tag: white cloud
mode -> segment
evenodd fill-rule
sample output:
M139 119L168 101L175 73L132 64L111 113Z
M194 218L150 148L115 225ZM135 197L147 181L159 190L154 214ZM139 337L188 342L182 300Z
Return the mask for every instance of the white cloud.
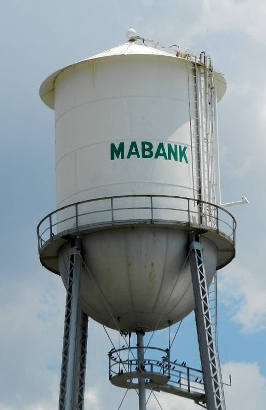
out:
M242 325L244 331L257 331L266 329L266 277L262 271L251 271L244 267L234 261L234 266L221 272L219 283L219 289L221 292L221 301L233 310L233 320L234 320Z
M221 1L217 0L203 0L202 5L201 12L193 25L187 30L186 41L194 37L207 31L209 35L216 32L232 31L245 33L258 42L266 43L266 28L264 18L266 11L266 3L262 0L248 0L244 1L226 0Z
M162 393L155 393L163 409L172 410L199 410L199 406L195 404L192 400L186 399L176 396L170 394ZM150 407L147 407L153 410L157 410L160 408L159 407L156 401L152 396L151 398Z
M203 0L199 1L191 0L189 7L185 1L179 1L179 8L176 4L177 2L173 0L160 0L156 2L152 0L140 0L142 6L153 6L154 13L148 20L145 15L139 16L139 24L143 25L148 35L155 39L159 40L163 37L173 41L178 33L178 43L188 47L198 37L206 34L209 38L217 33L226 33L231 32L244 34L261 44L266 44L266 28L264 15L266 15L266 2L263 0L222 0ZM232 55L232 50L229 43L228 50L229 55ZM247 48L246 52L247 60L249 56L249 51ZM188 10L184 15L183 10ZM182 7L182 12L179 11ZM157 8L159 12L156 13Z
M0 289L0 326L1 330L0 347L0 361L1 365L0 380L0 410L55 410L58 406L59 390L64 318L65 291L59 277L52 276L45 272L46 277L36 275L34 279L29 275L28 279L23 278L21 282L11 277L3 283ZM87 366L85 401L85 409L96 410L103 410L107 408L113 408L121 400L122 390L114 388L108 380L108 362L106 354L111 347L101 326L90 319L89 324ZM117 333L109 331L114 340ZM44 271L38 273L43 275Z
M28 403L25 407L23 403L20 407L15 406L15 407L0 403L0 410L17 410L18 408L21 410L53 410L57 408L58 402L58 398L55 396L51 397L48 398L50 399L35 402L34 405L28 405Z
M0 410L18 409L25 410L51 410L57 407L59 381L58 372L60 365L62 340L64 299L63 292L59 294L56 280L50 282L50 286L46 286L45 279L41 284L31 279L20 283L13 278L5 281L0 291L0 326L1 330L0 349L0 358L1 368L5 370L0 373Z
M266 128L266 89L264 89L260 98L259 99L258 106L259 104L258 111L259 115L258 116L258 121L261 126L261 127L265 134ZM265 141L265 138L264 139Z
M248 176L252 173L254 165L254 162L255 164L257 159L256 157L256 153L255 153L251 155L245 155L245 156L243 161L239 163L236 163L234 167L232 167L232 174L236 176L237 177L242 177Z
M227 91L226 89L227 95L231 94L235 94L241 96L241 97L244 96L248 95L257 91L257 89L252 81L240 82L235 82L231 81L227 86Z
M238 409L245 410L265 410L266 394L266 378L261 375L259 367L257 363L242 363L230 362L223 366L224 379L226 380L231 373L232 377L232 387L228 387L225 391L228 410L234 410Z
M99 401L99 396L98 389L95 387L91 387L87 389L86 389L84 397L84 403L85 409L87 408L91 410L101 410L101 409Z
M0 410L13 410L11 407L4 405L0 403Z

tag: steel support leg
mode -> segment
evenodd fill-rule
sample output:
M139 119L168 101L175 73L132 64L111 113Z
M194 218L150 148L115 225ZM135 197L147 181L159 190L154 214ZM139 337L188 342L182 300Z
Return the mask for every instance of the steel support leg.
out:
M203 260L203 252L201 244L192 240L190 250L190 263L195 302L195 314L198 338L205 390L207 406L207 410L226 410L221 373L219 359L213 334L209 306L208 290L207 285Z
M138 350L137 348L138 362L138 367L140 372L144 372L144 342L143 344L144 337L144 333L143 331L139 331L138 333L137 331L137 344ZM139 410L146 410L146 401L145 382L145 378L140 378L138 379L139 391Z
M59 410L83 410L84 406L84 393L86 365L87 334L88 326L88 316L81 310L80 303L80 286L82 263L78 241L76 246L70 249L68 286L67 290L65 316L64 333L62 359L59 406Z

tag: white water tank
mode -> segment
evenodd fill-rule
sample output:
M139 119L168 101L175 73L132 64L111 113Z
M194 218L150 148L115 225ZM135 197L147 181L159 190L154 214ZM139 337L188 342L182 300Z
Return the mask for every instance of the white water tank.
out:
M137 194L153 194L178 195L197 199L200 186L197 179L198 162L193 158L191 150L197 142L191 128L195 127L194 105L196 97L191 70L192 63L184 58L179 58L172 54L133 41L60 70L45 80L40 89L40 95L44 102L55 110L57 207L92 198L114 195ZM215 73L214 79L219 101L225 91L225 82L222 75ZM217 159L209 157L209 162ZM218 144L215 139L212 144ZM211 198L204 198L207 202Z
M189 56L164 51L146 45L136 38L125 44L59 70L45 80L40 89L41 99L55 111L56 135L56 168L57 208L93 199L120 196L128 196L112 200L112 212L106 211L111 199L79 204L79 212L77 217L77 206L69 207L55 214L56 222L50 226L51 238L43 248L41 260L50 269L60 273L66 286L68 275L68 252L71 234L78 233L81 237L85 264L82 279L82 301L84 310L93 318L110 327L116 327L110 314L110 310L120 323L121 329L128 330L161 328L184 317L193 309L194 304L190 272L187 255L187 246L191 225L201 228L208 282L210 282L216 270L230 261L234 255L234 244L229 235L222 237L218 231L215 209L201 204L202 200L217 204L219 200L219 180L218 151L216 129L216 99L221 99L225 91L225 82L222 74L214 73L207 60L194 60ZM92 230L81 229L98 223L98 227ZM192 198L188 201L177 197ZM110 309L103 302L103 295ZM191 215L186 214L188 205ZM54 225L58 230L53 232Z

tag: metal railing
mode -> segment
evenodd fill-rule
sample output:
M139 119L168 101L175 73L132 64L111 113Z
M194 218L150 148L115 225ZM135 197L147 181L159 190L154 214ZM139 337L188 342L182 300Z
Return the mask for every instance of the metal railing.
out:
M205 230L211 230L222 234L233 243L235 242L235 236L236 222L234 217L225 209L217 205L187 197L163 195L125 195L123 196L113 196L87 200L68 205L58 209L52 212L42 219L38 225L37 230L39 251L48 242L52 240L57 236L62 236L71 232L77 232L88 229L96 229L103 226L112 226L124 224L133 224L140 223L185 225L189 229L193 229L197 228Z
M177 389L182 389L188 393L201 394L205 394L203 375L202 371L197 369L186 366L185 362L179 363L176 361L171 361L169 351L168 349L162 349L154 347L143 347L146 356L141 367L141 369L137 357L137 347L127 347L119 349L112 349L109 353L109 380L121 375L126 375L127 385L132 378L132 388L135 388L137 381L133 382L140 376L148 380L150 379L152 374L162 375L167 376L167 385Z
M113 349L108 353L109 359L109 378L125 373L135 373L136 371L145 372L156 372L163 375L170 376L170 357L168 349L163 349L154 347L128 347L117 349ZM146 354L146 349L150 355L150 360L145 359L140 367L137 357L137 350L140 349Z

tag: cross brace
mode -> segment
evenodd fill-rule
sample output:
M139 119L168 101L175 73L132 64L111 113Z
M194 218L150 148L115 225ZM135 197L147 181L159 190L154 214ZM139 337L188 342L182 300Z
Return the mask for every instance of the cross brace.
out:
M190 246L190 259L191 271L195 303L195 314L198 338L200 354L202 366L207 408L209 410L226 410L222 379L219 358L214 338L209 307L209 303L208 290L203 259L203 250L201 244L193 240Z

